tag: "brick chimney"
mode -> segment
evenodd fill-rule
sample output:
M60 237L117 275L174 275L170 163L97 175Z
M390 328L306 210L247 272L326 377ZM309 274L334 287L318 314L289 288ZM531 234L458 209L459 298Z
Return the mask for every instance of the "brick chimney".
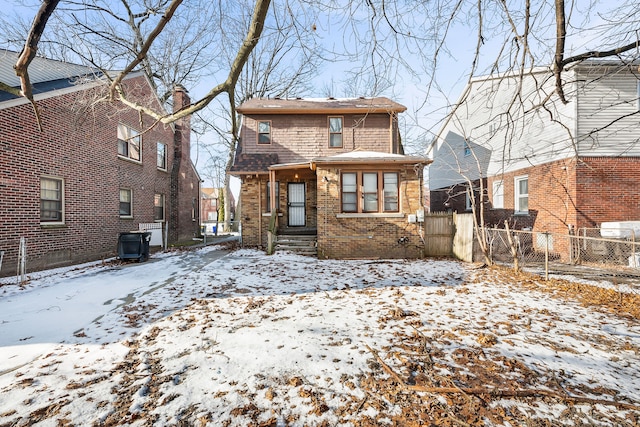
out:
M176 154L180 151L180 157L185 160L190 159L190 115L175 122L176 135L174 139ZM173 94L173 112L175 113L190 105L191 101L187 91L182 85L176 85Z
M169 241L177 241L180 236L185 234L185 230L193 226L191 218L192 200L188 184L185 180L187 169L191 167L190 162L190 116L187 116L174 122L175 131L174 136L174 153L171 171L171 177L169 211ZM177 112L190 105L190 98L186 89L180 85L176 85L173 94L173 113Z

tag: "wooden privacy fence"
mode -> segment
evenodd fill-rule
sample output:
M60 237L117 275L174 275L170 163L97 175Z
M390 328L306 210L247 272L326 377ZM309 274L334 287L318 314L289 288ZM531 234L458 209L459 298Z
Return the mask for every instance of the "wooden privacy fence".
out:
M454 255L458 258L468 262L472 262L473 254L473 243L474 239L473 220L472 214L459 214L453 213L442 212L438 213L425 213L425 256L450 256Z

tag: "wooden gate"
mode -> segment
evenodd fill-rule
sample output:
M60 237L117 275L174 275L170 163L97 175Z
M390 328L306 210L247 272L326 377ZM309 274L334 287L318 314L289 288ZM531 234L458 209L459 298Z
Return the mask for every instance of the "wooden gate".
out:
M455 230L453 216L451 213L425 213L425 256L451 256L453 252L453 241Z

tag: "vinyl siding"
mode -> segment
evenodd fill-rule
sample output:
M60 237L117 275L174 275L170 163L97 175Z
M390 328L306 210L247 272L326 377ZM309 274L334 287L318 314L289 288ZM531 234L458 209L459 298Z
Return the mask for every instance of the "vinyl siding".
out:
M618 68L601 66L581 70L577 76L580 81L584 82L584 86L578 91L578 144L580 156L603 156L607 157L628 156L640 156L640 122L638 113L638 95L637 88L639 76L629 68Z
M548 72L525 75L521 87L517 78L490 79L474 82L459 102L459 107L440 133L434 152L434 162L429 168L429 184L431 189L444 188L470 179L475 180L481 177L494 176L532 166L542 164L575 155L574 145L568 131L575 129L575 111L572 104L563 105L555 96L546 104L549 111L537 108L547 94L553 91L553 80ZM464 156L465 139L469 144L473 154Z

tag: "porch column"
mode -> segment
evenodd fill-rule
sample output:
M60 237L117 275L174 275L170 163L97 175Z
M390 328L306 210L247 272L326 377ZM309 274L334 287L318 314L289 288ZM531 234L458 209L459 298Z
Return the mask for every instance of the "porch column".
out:
M270 193L270 212L274 212L276 208L276 199L275 201L276 195L275 183L276 181L276 174L275 170L271 170L269 171Z

